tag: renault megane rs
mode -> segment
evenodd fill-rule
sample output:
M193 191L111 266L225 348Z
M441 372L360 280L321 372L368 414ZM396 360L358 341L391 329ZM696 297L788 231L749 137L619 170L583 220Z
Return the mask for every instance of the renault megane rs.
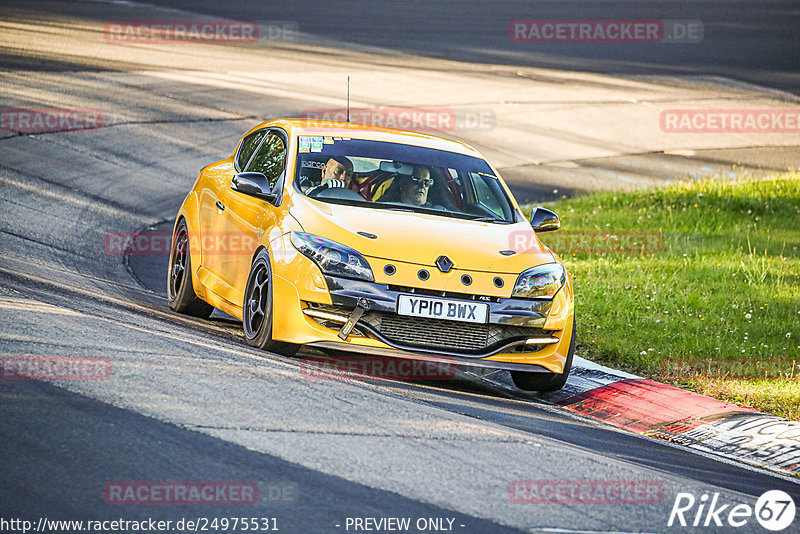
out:
M555 212L538 207L528 221L498 173L476 150L464 144L430 135L348 123L277 120L261 124L245 134L230 156L204 168L181 206L175 221L167 279L169 305L174 311L207 318L215 307L242 320L245 340L252 346L292 356L300 346L510 370L514 383L523 390L549 391L560 389L568 377L576 342L572 281L558 257L538 240L537 233L558 229L560 222Z

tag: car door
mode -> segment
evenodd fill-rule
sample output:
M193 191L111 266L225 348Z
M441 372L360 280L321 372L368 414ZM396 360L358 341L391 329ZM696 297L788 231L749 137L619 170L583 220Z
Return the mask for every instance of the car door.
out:
M220 296L224 293L226 284L221 276L222 268L219 244L224 236L225 229L223 197L230 186L230 181L235 173L245 168L269 131L265 129L251 133L243 139L233 160L224 160L205 169L199 196L199 232L194 237L194 242L201 245L202 252L200 265L202 281L209 290Z
M218 256L219 273L226 286L224 294L219 295L241 307L246 283L250 270L252 257L262 233L266 233L276 223L279 207L269 201L233 190L230 185L235 173L231 173L225 187L220 190L219 198L224 208L221 212L222 228L222 236L219 242L220 252ZM280 180L284 173L287 151L286 137L281 131L272 129L267 134L242 171L247 172L258 172L264 174L269 182L273 192L277 192Z

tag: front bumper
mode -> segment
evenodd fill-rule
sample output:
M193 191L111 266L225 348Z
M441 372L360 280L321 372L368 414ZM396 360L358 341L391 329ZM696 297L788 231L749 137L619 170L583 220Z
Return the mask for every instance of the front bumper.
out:
M302 312L327 328L338 330L359 302L368 309L356 324L355 335L376 339L395 349L426 354L475 359L485 358L502 353L528 353L537 352L547 345L558 343L559 339L553 336L553 332L542 328L545 324L552 302L517 299L505 299L431 291L325 276L331 299L331 305L309 302ZM398 296L411 294L440 297L488 304L489 310L488 324L401 316L396 313Z
M395 312L398 295L410 293L386 285L325 277L329 285L332 305L305 302L302 311L306 317L333 334L342 327L359 302L369 308L357 322L347 341L336 338L325 341L315 341L308 344L320 348L423 360L444 363L535 372L561 372L563 368L558 349L565 355L563 343L566 334L567 346L572 332L542 329L547 320L546 313L553 305L551 301L524 301L520 299L499 299L489 303L489 323L482 324L401 316ZM376 342L384 346L369 346Z
M443 292L324 276L312 262L287 247L286 252L274 263L273 278L275 313L273 320L273 339L328 349L483 367L558 373L563 372L572 335L572 288L569 281L552 301L491 297ZM397 315L398 296L402 294L414 294L487 303L489 309L488 323L482 324L436 319L422 319ZM369 309L361 318L345 341L338 337L338 331L353 311L360 299L366 299Z

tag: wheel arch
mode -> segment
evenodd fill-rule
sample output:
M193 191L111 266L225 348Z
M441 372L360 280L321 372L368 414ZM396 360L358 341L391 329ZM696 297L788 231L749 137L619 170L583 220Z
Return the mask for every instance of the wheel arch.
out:
M189 253L192 282L196 295L201 298L206 298L206 289L204 284L200 281L199 274L199 270L202 265L202 245L199 250L192 246L192 235L198 235L196 229L193 224L192 217L187 213L186 200L181 207L177 215L174 223L170 245L170 250L172 249L177 229L181 222L185 222L189 236ZM201 243L201 240L195 240L196 243Z
M270 267L272 270L272 256L269 251L268 247L261 243L255 250L251 258L251 268L261 251L265 251L269 259L270 263Z

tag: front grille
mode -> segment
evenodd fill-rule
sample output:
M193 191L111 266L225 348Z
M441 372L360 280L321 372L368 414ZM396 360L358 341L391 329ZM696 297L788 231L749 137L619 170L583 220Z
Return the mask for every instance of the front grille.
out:
M492 324L482 324L459 321L410 317L388 312L369 311L362 316L354 330L354 334L365 336L369 335L366 328L359 330L359 324L368 326L395 345L463 353L484 353L509 342L535 337L549 337L553 332L537 328ZM309 303L309 307L334 313L345 317L350 315L353 309L340 306ZM514 348L513 352L536 352L545 347L541 345L522 345ZM323 326L338 330L342 325L318 319Z
M478 351L486 348L489 335L489 330L486 324L478 324L472 323L400 316L381 312L379 319L379 325L376 329L385 337L398 343L415 346Z

